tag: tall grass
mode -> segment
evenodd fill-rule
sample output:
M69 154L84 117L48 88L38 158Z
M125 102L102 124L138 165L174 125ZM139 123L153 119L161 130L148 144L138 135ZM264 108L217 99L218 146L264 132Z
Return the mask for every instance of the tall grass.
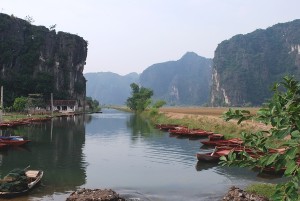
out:
M226 139L231 138L240 137L241 132L253 132L261 129L255 123L249 122L243 123L237 126L236 122L226 122L220 117L221 115L219 111L218 115L215 112L213 116L208 115L194 114L196 113L190 114L185 114L182 109L181 113L182 115L177 116L168 116L162 112L153 112L149 111L145 111L142 115L146 118L150 119L153 124L177 124L191 128L196 128L217 133L224 134ZM207 109L204 113L210 113ZM175 109L175 113L179 111Z

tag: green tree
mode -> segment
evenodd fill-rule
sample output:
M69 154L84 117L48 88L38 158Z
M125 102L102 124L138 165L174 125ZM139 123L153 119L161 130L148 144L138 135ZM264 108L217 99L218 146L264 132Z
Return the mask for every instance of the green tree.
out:
M13 105L13 109L18 112L22 112L26 109L28 102L28 98L22 96L17 98L14 101Z
M153 115L157 115L159 111L159 107L160 108L167 103L163 100L159 100L157 101L156 101L150 109L150 114Z
M101 110L100 106L99 101L91 99L93 98L91 97L86 97L86 102L89 107L91 112L97 112Z
M151 103L151 98L153 95L153 91L150 89L143 87L139 87L136 83L132 83L130 86L132 90L132 96L127 99L126 104L130 109L136 112L141 112L145 110Z
M276 185L276 191L272 199L276 201L283 200L285 201L290 200L299 200L299 193L300 169L299 165L300 131L300 84L293 77L285 76L282 82L275 84L273 88L274 94L272 98L258 111L256 115L251 115L249 111L243 110L230 110L224 114L225 120L237 119L239 124L245 120L254 119L271 126L270 130L253 133L241 133L246 146L247 146L253 150L264 154L258 154L257 152L251 155L246 152L236 153L231 152L227 157L221 157L221 164L226 165L235 165L245 167L260 167L262 170L266 168L273 168L278 171L281 170L285 170L283 175L287 178L287 182ZM270 148L274 147L281 140L281 146L285 147L286 149L284 153L276 153L270 152ZM291 140L283 140L288 136Z
M157 109L162 107L162 106L166 104L167 103L163 100L159 100L155 102L152 107Z

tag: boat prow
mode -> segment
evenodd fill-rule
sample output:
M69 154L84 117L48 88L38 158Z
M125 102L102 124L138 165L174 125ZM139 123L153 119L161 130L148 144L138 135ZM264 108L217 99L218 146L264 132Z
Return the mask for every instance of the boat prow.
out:
M24 189L19 191L0 191L0 197L6 197L4 198L14 197L28 193L31 190L37 185L40 183L43 176L43 171L41 170L25 170L25 174L27 183L27 188ZM3 185L2 183L1 187Z

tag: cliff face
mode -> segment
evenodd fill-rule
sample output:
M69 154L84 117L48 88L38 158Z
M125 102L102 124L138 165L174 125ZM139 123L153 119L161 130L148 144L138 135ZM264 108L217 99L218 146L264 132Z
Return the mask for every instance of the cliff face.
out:
M272 96L271 88L275 82L281 81L283 76L288 74L293 75L299 79L300 77L300 20L296 20L291 22L278 24L271 27L265 30L257 30L251 33L244 35L239 35L235 36L229 40L224 41L218 45L213 61L212 80L211 103L216 106L225 105L235 106L250 105L260 105Z
M4 86L4 100L7 104L11 104L16 97L22 96L26 96L31 93L42 93L44 97L49 98L52 91L55 99L76 99L80 101L84 99L85 93L86 81L83 75L83 70L87 54L87 42L82 38L76 35L62 32L55 33L55 30L50 30L42 26L34 26L24 20L3 14L0 14L0 84Z
M210 84L211 72L211 60L200 56L192 52L187 52L182 58L177 61L171 61L152 65L142 72L140 76L140 84L144 87L152 89L154 93L153 98L157 100L161 99L166 101L170 105L203 105L209 101Z

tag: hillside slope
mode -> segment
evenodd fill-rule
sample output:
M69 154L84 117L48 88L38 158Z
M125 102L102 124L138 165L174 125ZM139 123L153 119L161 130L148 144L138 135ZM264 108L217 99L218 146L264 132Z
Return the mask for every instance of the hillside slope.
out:
M50 30L43 26L35 26L24 20L1 13L0 14L0 84L4 86L4 101L6 106L11 105L16 97L25 96L29 94L40 93L48 100L50 99L50 93L54 93L54 99L76 99L80 101L84 101L85 91L85 80L82 74L87 55L87 42L82 38L76 35L62 32L55 33L55 30Z
M170 61L162 63L155 64L151 66L144 70L140 76L140 84L145 87L150 88L155 92L153 98L157 100L160 99L166 101L168 105L203 105L209 101L210 88L211 70L212 60L199 56L195 53L191 52L188 52L180 59L176 61Z
M257 30L251 33L243 35L237 35L228 40L224 41L218 45L214 55L212 72L213 74L211 98L211 104L217 106L223 105L238 106L249 105L256 106L261 104L271 97L271 88L274 82L280 81L285 74L293 75L299 79L300 77L300 20L294 20L294 21L275 25L265 30Z

